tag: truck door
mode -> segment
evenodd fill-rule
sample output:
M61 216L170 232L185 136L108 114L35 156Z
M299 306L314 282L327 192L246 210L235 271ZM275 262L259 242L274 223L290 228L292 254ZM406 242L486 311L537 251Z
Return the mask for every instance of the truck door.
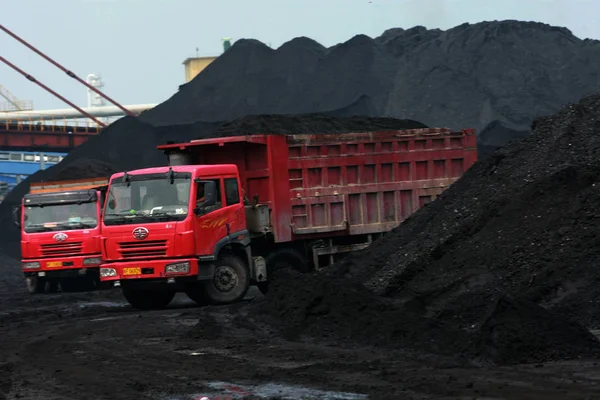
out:
M230 217L228 222L229 226L228 230L231 235L246 229L244 206L241 199L239 187L239 181L237 177L224 177L225 205L230 211L229 212Z
M211 178L207 179L203 178L195 184L195 194L192 206L197 208L194 214L194 220L195 242L197 254L201 256L212 255L216 245L221 239L227 236L227 211L223 204L223 184L222 179L216 178ZM204 206L206 183L211 181L216 184L216 196L214 205Z

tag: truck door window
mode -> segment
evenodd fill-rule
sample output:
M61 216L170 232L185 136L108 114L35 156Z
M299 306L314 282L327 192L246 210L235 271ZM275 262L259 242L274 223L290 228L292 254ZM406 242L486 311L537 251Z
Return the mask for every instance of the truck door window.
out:
M221 208L222 206L221 184L220 179L209 179L210 181L214 181L216 185L217 194L216 198L216 202L214 206L202 207L201 205L204 201L204 184L197 185L196 202L197 207L199 207L201 212L200 215L203 215Z
M237 178L225 178L224 181L226 200L226 206L228 206L240 203L238 186L238 182Z

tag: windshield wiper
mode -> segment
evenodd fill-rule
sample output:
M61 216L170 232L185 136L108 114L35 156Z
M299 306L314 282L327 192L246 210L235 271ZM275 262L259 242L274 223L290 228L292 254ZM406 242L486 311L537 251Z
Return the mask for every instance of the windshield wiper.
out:
M173 216L172 214L162 211L160 212L156 212L149 214L148 213L148 217L154 218L155 217L168 217Z
M94 224L87 223L81 222L69 222L65 223L61 223L59 224L60 226L66 228L64 229L83 228L94 228L98 225Z
M150 215L144 214L130 214L128 211L127 214L111 214L105 215L104 221L107 223L123 224L127 223L131 221L140 221L138 220L152 221L153 219Z
M125 223L134 219L133 217L128 215L108 214L110 215L105 215L104 220L105 224L106 222L115 223Z

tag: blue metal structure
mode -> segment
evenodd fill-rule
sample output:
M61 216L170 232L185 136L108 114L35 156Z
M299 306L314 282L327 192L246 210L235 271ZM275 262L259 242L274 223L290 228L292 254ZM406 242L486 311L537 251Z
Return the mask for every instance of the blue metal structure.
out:
M33 174L41 169L45 169L60 162L68 153L64 153L48 152L49 153L18 151L0 151L0 183L5 182L10 190L28 176Z

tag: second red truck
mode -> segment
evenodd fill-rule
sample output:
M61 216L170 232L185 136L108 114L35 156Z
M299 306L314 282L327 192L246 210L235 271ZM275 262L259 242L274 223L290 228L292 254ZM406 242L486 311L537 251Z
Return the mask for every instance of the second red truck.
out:
M81 180L32 183L28 194L24 196L20 208L15 209L16 224L21 228L21 241L22 267L28 290L31 294L42 293L46 291L56 292L60 286L63 291L93 290L100 287L99 267L102 262L100 245L101 227L100 219L108 182L108 177Z
M169 304L176 292L182 291L198 303L225 304L244 298L250 284L256 284L265 293L270 272L285 265L303 271L322 268L348 252L364 248L382 234L391 230L419 208L434 199L464 173L477 159L475 132L471 130L455 132L445 129L417 129L412 130L342 134L256 135L209 139L159 146L168 156L169 166L122 172L111 177L102 223L102 247L104 263L99 271L103 281L120 280L124 296L132 306L141 309L162 308Z

